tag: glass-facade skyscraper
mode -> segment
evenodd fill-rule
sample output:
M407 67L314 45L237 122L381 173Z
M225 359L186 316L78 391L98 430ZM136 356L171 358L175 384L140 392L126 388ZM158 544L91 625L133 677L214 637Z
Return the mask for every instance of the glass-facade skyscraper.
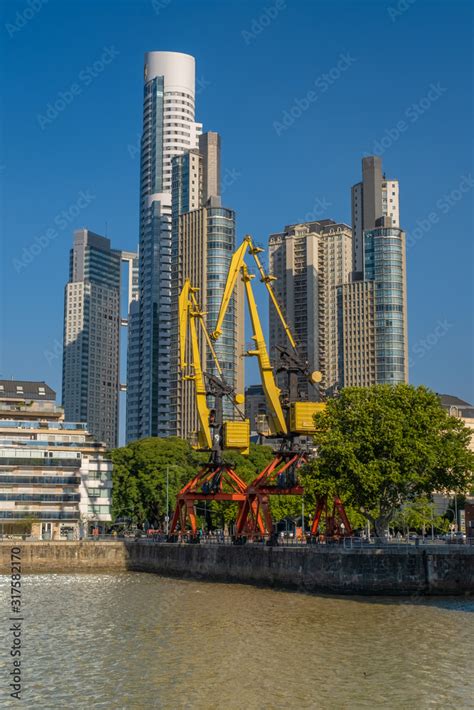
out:
M194 121L195 109L195 59L190 55L172 52L150 52L145 55L143 112L143 130L141 143L140 192L139 297L132 305L129 317L129 334L126 441L151 436L167 436L171 434L170 419L171 253L171 238L172 204L171 193L172 171L171 162L173 157L198 146L198 138L203 127Z
M233 210L218 206L208 206L206 210L207 214L207 296L206 317L209 329L216 325L232 255L235 250L235 233L236 225L235 214ZM222 334L214 347L226 381L237 386L238 356L243 354L238 352L237 313L237 300L235 296L229 305L222 327ZM217 375L217 371L210 353L208 353L206 366L208 371ZM229 401L224 401L224 413L228 413L228 418L233 418L234 410Z
M74 232L74 244L70 254L70 277L65 289L63 370L62 398L66 419L70 421L87 422L90 431L99 440L113 448L117 446L119 406L119 367L121 252L111 248L110 240L85 229Z
M373 294L375 318L375 350L376 380L378 384L395 384L407 381L406 325L405 250L405 233L399 228L386 226L366 231L364 235L364 280L374 282Z
M395 384L408 381L408 355L405 234L400 227L399 194L398 180L388 180L383 173L381 159L377 156L368 156L362 160L362 181L352 187L353 245L353 273L350 281L338 287L338 333L340 361L339 366L339 386L370 386L376 384Z

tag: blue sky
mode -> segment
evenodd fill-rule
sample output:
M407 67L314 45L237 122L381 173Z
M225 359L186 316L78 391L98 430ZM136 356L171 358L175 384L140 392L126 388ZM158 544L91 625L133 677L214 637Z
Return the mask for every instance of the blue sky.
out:
M139 138L141 122L144 51L179 50L197 57L197 117L207 129L221 132L223 144L224 203L237 211L239 238L249 231L264 246L270 233L305 218L329 218L350 223L350 186L359 180L362 155L381 152L385 173L400 180L401 223L408 233L408 272L410 381L474 401L473 360L473 267L472 4L466 1L383 0L370 2L284 0L259 2L167 0L141 1L12 0L3 4L0 25L2 59L8 68L2 79L2 137L0 175L2 184L1 337L0 377L47 380L60 394L63 289L68 277L68 256L74 228L85 227L110 236L116 248L133 249L138 239ZM248 382L255 381L255 370L250 370ZM266 314L266 298L259 299Z

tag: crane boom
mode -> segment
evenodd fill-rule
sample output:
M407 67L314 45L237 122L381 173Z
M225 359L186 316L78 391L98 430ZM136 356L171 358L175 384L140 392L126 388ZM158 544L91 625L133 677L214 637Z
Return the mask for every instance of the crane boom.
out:
M266 273L257 254L263 250L253 245L250 248L250 253L252 254L255 261L261 277L261 282L265 284L271 300L283 327L289 341L293 349L296 350L296 342L292 334L288 324L279 305L274 291L271 285L271 281L275 281L277 277L266 274Z
M178 298L179 346L179 363L183 379L194 381L195 401L199 425L197 449L217 451L223 443L228 448L238 449L244 456L249 453L249 424L238 407L244 400L242 395L234 391L233 385L226 382L212 341L206 327L204 317L206 313L201 308L196 296L199 289L192 286L190 280L186 279ZM200 347L199 328L200 328L211 353L218 375L203 370ZM222 400L225 396L231 400L241 421L223 421ZM215 404L210 406L208 400L208 396L215 397ZM190 340L190 352L187 348L188 328ZM186 360L187 355L190 360L189 364Z
M213 340L217 340L222 333L223 322L229 306L230 301L240 273L249 244L248 238L246 237L239 248L233 254L229 268L227 279L220 307L215 329L211 335Z
M227 279L215 329L211 336L216 341L222 333L222 326L238 277L239 273L242 269L247 250L253 257L260 275L260 280L265 286L292 348L296 351L296 342L292 334L289 326L278 303L276 296L271 284L277 278L266 273L258 255L263 250L255 245L251 236L246 235L241 245L234 253L232 257Z
M251 284L253 276L249 274L246 265L242 264L242 277L244 282L252 325L254 335L252 337L256 346L256 350L249 350L246 354L257 356L258 360L263 389L269 406L270 422L270 427L273 434L280 435L286 435L288 431L284 413L280 401L280 390L276 384L264 337L260 319Z
M179 328L180 350L180 367L183 372L187 367L186 358L186 339L188 324L190 333L192 360L192 374L182 376L186 380L193 380L195 385L196 408L199 422L198 443L200 448L212 449L212 435L209 423L210 410L207 404L207 392L202 367L195 318L202 319L202 313L198 307L197 301L194 295L195 290L191 286L189 279L187 279L179 296Z
M193 315L198 318L201 328L215 364L217 371L221 378L223 377L222 369L220 364L215 350L214 345L205 325L203 316L207 314L199 309L199 305L194 295L194 292L192 292L191 297L193 306L195 310Z
M186 345L187 331L189 307L190 282L187 278L179 295L178 302L179 332L179 359L180 369L183 370L186 368Z
M200 425L198 435L199 445L212 449L212 436L209 424L210 410L207 404L207 392L200 360L200 355L197 332L195 322L192 316L189 321L193 359L193 366L194 374L185 376L185 379L192 379L195 383L195 391L197 412Z

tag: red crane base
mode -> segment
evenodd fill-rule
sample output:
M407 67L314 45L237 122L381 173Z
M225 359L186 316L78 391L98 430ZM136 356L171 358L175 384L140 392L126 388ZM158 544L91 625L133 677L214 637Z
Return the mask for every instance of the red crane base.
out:
M188 529L188 522L193 537L197 536L197 523L195 505L195 501L234 501L242 505L246 498L246 485L229 465L225 463L218 464L214 463L208 463L203 465L195 477L182 488L177 497L177 502L170 528L170 534L176 534L179 525L181 533ZM263 532L263 523L257 514L257 523ZM210 491L205 492L208 487Z
M332 510L328 505L328 498L326 496L317 499L316 511L311 530L311 537L319 536L319 526L323 518L325 525L325 529L324 536L333 538L337 537L352 536L353 532L342 502L338 497L334 497L332 501Z
M307 461L303 454L295 452L279 452L248 487L245 500L239 507L239 512L236 525L236 533L237 537L245 536L251 539L272 533L273 527L269 501L269 496L276 495L303 495L303 488L297 483L296 470ZM263 518L264 529L262 531L261 518Z
M273 525L270 507L270 495L303 495L305 489L297 483L297 471L308 460L303 453L295 452L279 452L274 458L248 487L246 491L246 497L243 503L239 504L239 511L236 526L236 537L246 537L253 539L260 537L264 534L271 535L273 531ZM334 497L332 503L332 510L328 505L327 497L317 498L317 503L315 515L311 530L311 536L317 536L320 523L324 520L325 524L325 537L332 537L351 536L353 532L342 502L338 497ZM261 518L263 518L264 529L262 534ZM285 485L289 479L292 485Z

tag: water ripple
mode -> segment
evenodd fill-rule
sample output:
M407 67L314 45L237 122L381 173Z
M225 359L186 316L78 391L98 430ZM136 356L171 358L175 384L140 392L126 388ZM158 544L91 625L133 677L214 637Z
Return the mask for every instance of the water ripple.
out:
M23 597L25 605L23 707L44 710L66 709L145 710L152 708L182 708L214 710L298 708L316 710L353 710L375 708L430 710L436 708L473 708L474 687L472 676L474 602L462 599L410 600L319 597L233 585L199 583L136 573L112 575L39 575L24 578ZM4 682L0 694L1 708L19 707L17 702L9 699ZM7 578L0 578L0 594L6 594ZM4 649L3 656L8 673L9 659Z

